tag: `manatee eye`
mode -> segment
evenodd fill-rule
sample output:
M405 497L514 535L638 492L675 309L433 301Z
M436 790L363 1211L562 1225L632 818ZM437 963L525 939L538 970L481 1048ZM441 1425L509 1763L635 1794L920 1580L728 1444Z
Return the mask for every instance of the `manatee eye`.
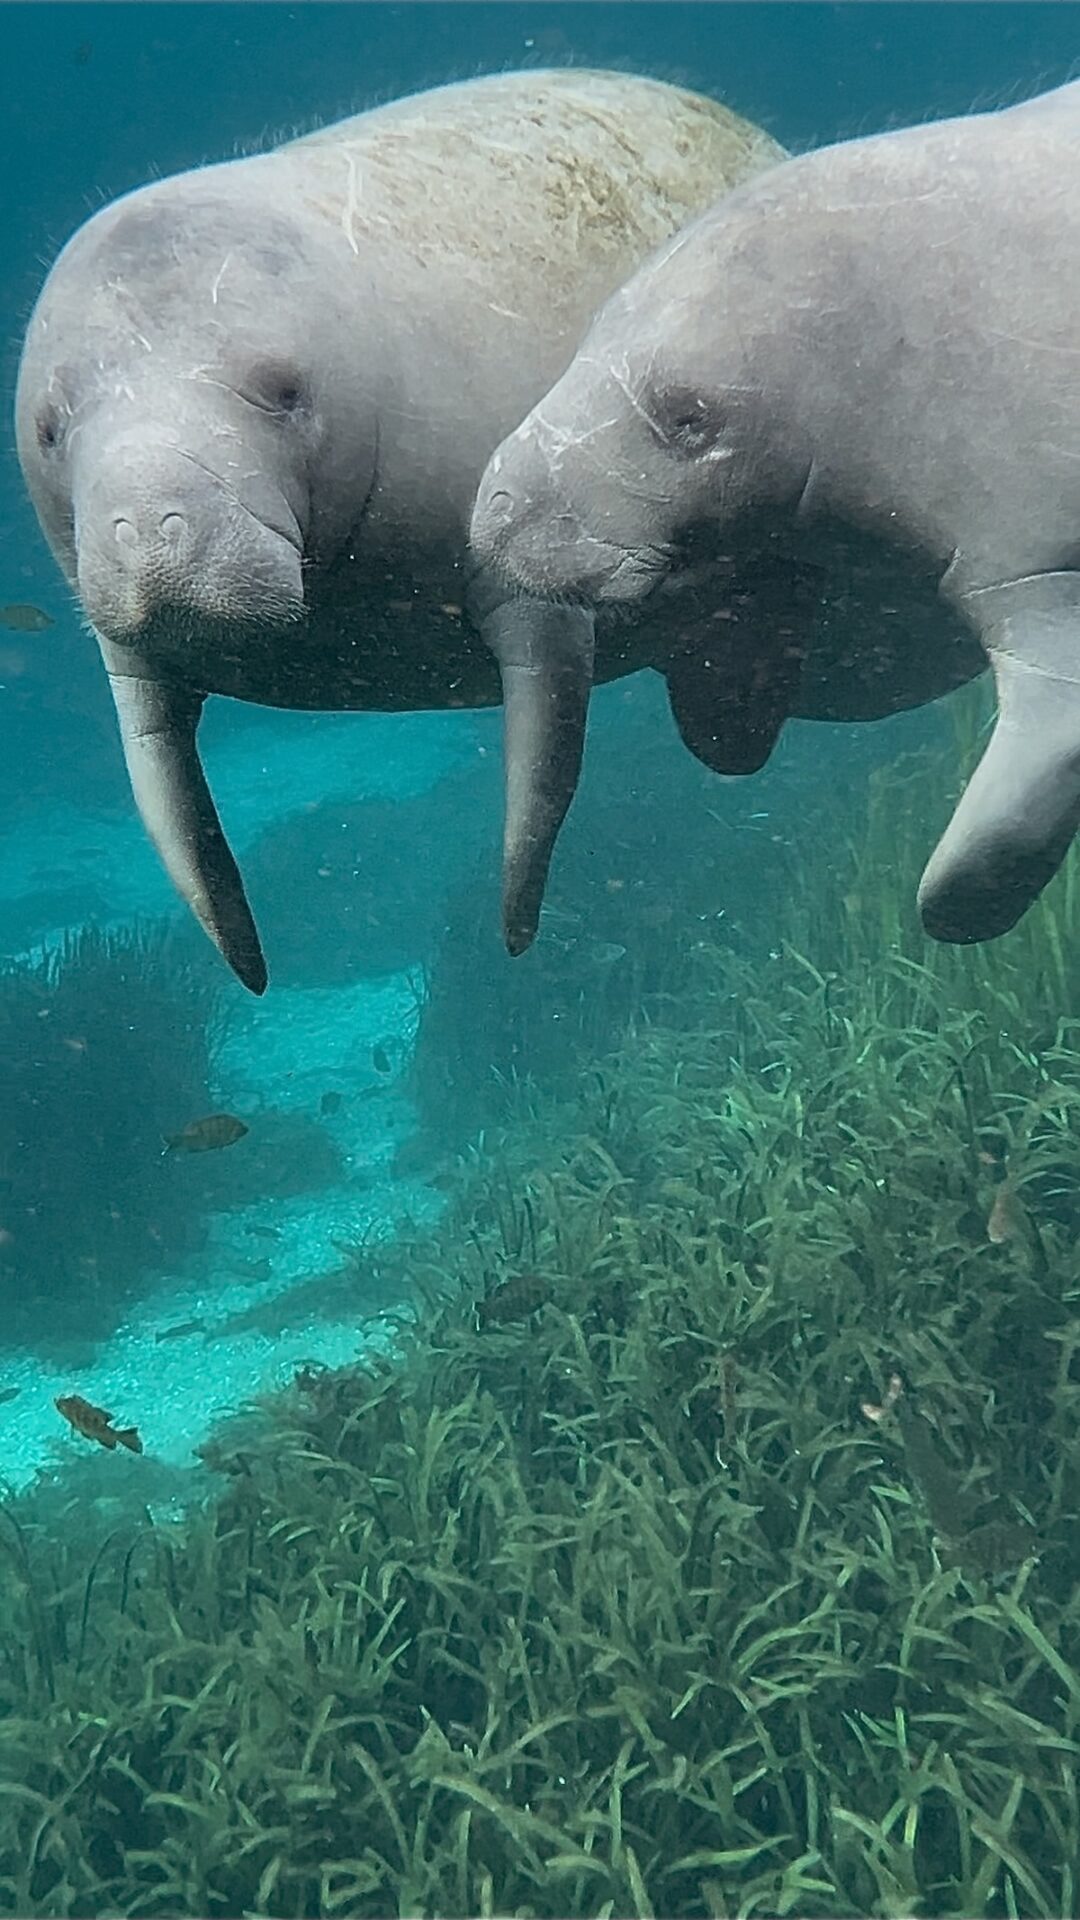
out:
M243 397L262 410L273 414L290 416L303 411L307 404L307 392L302 376L296 368L281 363L263 363L251 369L242 387Z
M654 393L647 411L657 437L666 448L678 454L693 457L707 450L723 432L723 419L711 398L692 387L662 389Z
M278 389L275 398L276 410L281 412L290 413L297 411L303 403L303 395L302 390L298 382L283 382Z
M37 415L35 426L37 443L42 452L51 452L57 449L62 442L64 429L62 417L58 409L52 405L47 405Z

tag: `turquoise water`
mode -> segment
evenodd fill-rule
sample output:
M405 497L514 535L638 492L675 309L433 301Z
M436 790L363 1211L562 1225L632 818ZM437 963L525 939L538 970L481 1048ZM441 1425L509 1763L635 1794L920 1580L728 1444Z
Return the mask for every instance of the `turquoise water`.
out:
M467 1144L494 1075L562 1070L577 1038L560 998L604 993L614 1034L641 984L605 955L642 942L620 896L591 901L589 871L631 857L639 882L678 857L654 811L671 779L706 806L717 793L680 754L654 687L634 680L598 695L586 785L562 853L574 969L560 979L564 940L542 980L499 974L495 1002L475 1015L464 1057L447 1062L438 1033L406 1090L419 983L444 937L460 966L497 912L498 726L493 715L294 716L212 701L202 732L208 766L271 956L273 996L256 1009L225 974L215 978L229 1039L216 1049L203 1103L295 1118L299 1172L283 1186L277 1159L253 1144L212 1178L144 1162L156 1064L149 1031L109 1079L88 1074L78 1009L69 1047L45 1060L15 1021L10 1046L30 1050L7 1150L35 1169L28 1203L13 1166L8 1212L30 1203L55 1216L48 1230L13 1240L7 1282L14 1292L4 1379L20 1393L6 1417L6 1469L16 1484L56 1451L53 1398L69 1375L64 1333L77 1343L79 1379L89 1399L139 1398L152 1361L159 1457L181 1464L213 1406L232 1403L243 1386L283 1377L302 1355L337 1360L356 1345L352 1321L218 1344L213 1368L190 1368L181 1345L147 1353L161 1325L198 1317L214 1330L254 1297L287 1290L334 1258L334 1246L442 1204L423 1176ZM713 91L793 148L1021 93L1064 77L1073 54L1072 7L665 7L552 7L50 7L7 7L1 25L11 86L2 131L8 177L2 269L9 320L6 389L11 394L22 325L53 252L94 206L146 180L243 151L398 94L491 68L571 62L638 69ZM14 460L9 459L2 494L2 599L39 606L55 623L42 633L4 635L0 951L11 961L52 951L72 928L175 915L173 895L131 807L105 678L40 539ZM724 899L754 891L760 842L780 842L795 789L821 786L821 730L793 727L765 780L731 798L748 858L741 877L724 874ZM80 1228L49 1164L86 1192L108 1154L125 1156L123 1222L106 1235L93 1205ZM836 781L936 725L920 714L868 734L828 731ZM461 1124L438 1139L445 1076L460 1093ZM113 1142L89 1151L102 1100L117 1107ZM395 1156L417 1127L436 1136L425 1161L421 1145L395 1172ZM399 1044L383 1080L367 1056L388 1033ZM181 1178L186 1204L162 1206L148 1184ZM249 1229L267 1214L281 1238L252 1246ZM165 1092L149 1132L180 1124ZM333 1113L319 1107L335 1091L350 1094ZM626 748L638 767L625 793Z
M872 775L911 750L950 753L950 721L935 709L860 728L792 724L767 771L751 782L714 781L683 754L656 686L639 676L596 695L584 784L560 848L539 943L527 962L511 963L498 948L499 724L497 713L297 715L212 701L201 738L216 797L247 878L271 968L270 993L253 1001L189 926L134 813L101 663L41 539L8 435L0 480L0 603L41 609L41 629L0 628L0 1473L13 1495L41 1485L176 1526L205 1489L196 1453L219 1417L293 1379L299 1366L338 1367L391 1344L390 1295L354 1252L432 1228L522 1101L569 1098L603 1056L664 1014L662 988L678 943L725 940L766 966L797 933L788 913L793 862L847 810L855 818ZM578 64L640 71L717 95L792 149L1009 101L1071 78L1080 54L1080 5L449 5L9 5L0 10L2 69L4 400L9 412L22 333L48 262L91 210L145 181L256 148L407 92L506 67ZM53 1402L72 1392L140 1427L142 1457L92 1449L62 1423ZM223 1152L162 1154L163 1138L218 1110L243 1116L249 1134ZM51 1883L35 1912L95 1912ZM272 1894L262 1911L330 1911ZM1028 1887L1022 1911L1051 1911ZM187 1911L177 1894L155 1910Z

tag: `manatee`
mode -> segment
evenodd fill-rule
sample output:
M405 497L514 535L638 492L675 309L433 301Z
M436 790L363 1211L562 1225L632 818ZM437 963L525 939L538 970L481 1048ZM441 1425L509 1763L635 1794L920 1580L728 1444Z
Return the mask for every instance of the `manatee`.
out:
M723 617L732 612L732 579L769 598L768 619L718 620L709 639L670 663L668 689L682 735L706 763L734 773L762 763L789 714L847 719L930 700L991 665L999 710L992 737L925 871L918 894L924 928L940 941L987 941L1016 923L1059 865L1080 818L1080 83L1015 106L830 146L790 160L741 187L660 248L598 314L568 371L494 454L478 494L471 533L478 560L534 596L647 611L689 584ZM853 591L867 625L800 623L789 586L807 565L820 568L825 603Z
M637 666L641 636L584 609L529 602L468 558L468 515L490 451L567 366L592 313L657 245L727 189L784 157L769 136L712 100L642 77L580 70L491 75L397 101L258 155L198 169L139 188L96 213L65 246L48 276L26 331L15 400L18 456L42 529L96 636L111 680L135 801L174 881L243 983L261 993L267 973L257 931L197 755L197 722L209 693L285 708L410 710L505 703L504 922L511 947L536 920L551 846L574 788L590 682Z

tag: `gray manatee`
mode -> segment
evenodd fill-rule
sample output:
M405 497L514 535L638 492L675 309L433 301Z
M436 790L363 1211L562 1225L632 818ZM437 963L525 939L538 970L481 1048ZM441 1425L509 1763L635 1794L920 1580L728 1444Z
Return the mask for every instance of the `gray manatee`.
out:
M551 848L576 783L590 681L637 667L648 637L610 622L595 644L591 613L524 600L487 569L468 566L469 511L489 452L567 365L593 311L660 242L727 188L783 157L775 142L713 101L645 78L584 70L494 75L397 101L263 154L199 169L143 187L99 211L70 240L52 268L27 328L15 415L20 463L43 531L97 636L113 688L135 800L173 879L241 980L257 993L267 984L259 938L197 755L196 729L207 693L289 708L413 710L491 704L506 703L504 914L508 944L520 949L535 926Z
M661 248L598 315L569 370L493 456L476 502L472 535L477 556L528 592L597 604L677 605L683 581L730 616L733 578L772 594L771 622L718 620L710 644L688 651L668 680L682 734L708 764L733 772L762 762L787 714L826 712L839 719L933 698L991 663L998 697L997 726L920 883L924 927L943 941L988 940L1014 925L1059 865L1080 820L1080 83L1017 106L845 143L792 159L738 190ZM848 627L846 660L793 614L787 581L799 563L819 566L834 604L850 590L870 617L863 636Z

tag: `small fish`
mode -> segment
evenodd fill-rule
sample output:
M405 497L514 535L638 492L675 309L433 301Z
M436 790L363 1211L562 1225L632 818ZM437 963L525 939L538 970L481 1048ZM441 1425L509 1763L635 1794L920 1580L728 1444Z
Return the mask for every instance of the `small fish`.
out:
M331 1117L335 1115L341 1110L343 1103L343 1096L338 1090L328 1090L322 1094L319 1104L320 1115L324 1117Z
M189 1123L177 1133L166 1137L163 1156L171 1151L191 1153L223 1149L239 1141L249 1132L249 1126L230 1113L215 1113Z
M0 1388L0 1405L8 1404L20 1395L21 1388L14 1386Z
M281 1230L271 1225L253 1223L248 1225L246 1231L252 1237L268 1241L278 1241L281 1237Z
M879 1427L895 1419L902 1440L907 1468L927 1510L936 1534L952 1542L963 1541L971 1532L978 1499L964 1487L961 1474L946 1458L928 1421L911 1406L900 1374L892 1373L881 1406L861 1402L863 1414Z
M386 1046L377 1042L371 1049L371 1060L375 1071L382 1075L389 1075L392 1070L392 1063Z
M240 1277L253 1280L260 1281L269 1277L273 1270L273 1264L269 1257L258 1260L246 1261L235 1261L230 1264L230 1271Z
M1012 1570L1027 1560L1040 1558L1039 1539L1033 1528L1027 1522L1007 1520L991 1520L972 1529L958 1539L939 1538L939 1550L944 1567L958 1566L963 1570L990 1577Z
M119 1445L135 1453L143 1452L141 1437L135 1427L115 1428L112 1423L114 1417L110 1412L95 1406L77 1393L58 1397L53 1401L57 1410L76 1432L112 1451Z
M987 1237L992 1244L999 1245L1025 1237L1027 1218L1011 1179L1007 1176L996 1188L986 1227Z
M612 966L626 955L627 949L623 944L594 940L581 943L583 960L592 967L601 968Z
M488 1294L476 1302L474 1308L478 1328L517 1321L528 1318L548 1300L550 1290L542 1278L532 1273L512 1276L498 1285Z
M202 1318L194 1318L159 1330L155 1336L155 1344L166 1342L187 1337L204 1331L206 1323Z
M10 603L0 606L0 625L12 630L25 633L40 633L51 627L54 623L51 617L38 607L27 603Z

